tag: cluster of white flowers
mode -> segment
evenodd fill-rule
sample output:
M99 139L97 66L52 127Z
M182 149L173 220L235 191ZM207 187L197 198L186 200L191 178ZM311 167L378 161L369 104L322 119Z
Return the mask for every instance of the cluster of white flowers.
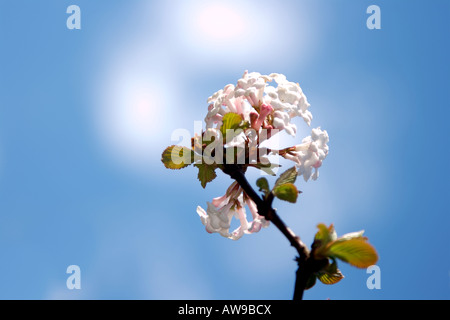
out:
M198 205L197 212L208 233L218 233L224 237L234 240L240 239L244 234L251 234L257 232L262 228L268 227L269 223L264 217L258 215L256 204L250 199L244 197L242 190L235 181L228 189L226 194L224 196L213 199L212 203L207 202L207 209L206 211ZM240 226L231 232L229 230L233 216L240 221ZM246 204L251 212L253 217L253 221L249 222L246 215L245 206Z
M302 143L292 148L293 150L286 154L284 157L295 162L299 170L299 175L303 175L305 181L307 181L311 178L315 181L319 175L318 169L322 164L328 153L329 148L327 144L329 142L329 138L327 132L320 129L321 128L312 129L311 137L310 135L302 140Z
M309 127L313 118L309 110L310 105L299 84L288 81L284 75L275 73L268 75L245 71L244 75L238 80L236 85L229 84L208 98L209 108L205 119L207 132L220 129L224 115L231 112L241 115L242 119L250 124L249 130L236 137L232 142L224 147L234 146L245 141L253 143L257 147L266 138L270 138L270 134L266 137L260 134L261 130L284 131L292 136L296 136L297 126L291 121L295 117L301 117ZM197 210L202 222L210 233L216 232L227 238L237 240L245 233L254 233L269 224L263 217L258 215L255 203L246 197L241 188L234 183L224 196L213 200L208 206L206 211L199 206ZM318 170L328 153L328 133L318 128L312 130L311 136L304 138L301 144L287 149L278 154L296 163L299 174L307 181L311 178L315 181L319 175ZM241 226L234 231L229 233L230 225L233 216L240 220ZM249 208L253 216L253 220L250 224L246 218L245 205ZM275 82L276 86L270 85Z
M239 78L236 86L229 84L208 98L209 108L205 120L207 128L213 128L215 125L220 126L223 115L229 112L240 114L244 120L249 121L254 129L266 128L284 130L290 135L295 136L296 132L296 125L291 122L292 117L300 116L309 126L312 119L312 115L308 110L310 105L299 84L287 81L284 75L275 73L268 75L262 75L256 72L249 73L246 71L240 80ZM276 87L270 85L274 80L277 85Z

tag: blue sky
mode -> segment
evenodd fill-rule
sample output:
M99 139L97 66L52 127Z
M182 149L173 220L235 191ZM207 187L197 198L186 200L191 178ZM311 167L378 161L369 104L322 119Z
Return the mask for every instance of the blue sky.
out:
M340 267L346 278L332 287L319 284L305 294L305 299L450 299L450 256L448 235L449 135L446 131L449 114L449 27L450 4L447 0L416 1L189 1L46 1L0 0L0 253L0 299L291 299L295 269L295 252L273 226L235 242L205 232L195 208L224 193L231 180L222 174L203 190L192 167L179 172L166 170L160 162L161 151L173 142L170 134L179 127L193 131L193 122L205 118L206 98L228 83L235 83L245 70L285 74L289 80L299 82L309 100L314 118L311 126L326 129L330 136L330 152L316 182L296 183L303 192L297 205L275 203L283 219L307 243L311 243L318 223L335 224L338 234L364 229L380 254L381 290L368 290L366 284L368 273L341 263ZM82 290L66 289L66 267L73 264L81 267ZM81 30L66 29L66 8L75 3L81 8ZM381 30L368 30L366 8L373 3L381 8ZM299 122L298 141L310 130ZM254 171L248 178L254 182L258 176Z

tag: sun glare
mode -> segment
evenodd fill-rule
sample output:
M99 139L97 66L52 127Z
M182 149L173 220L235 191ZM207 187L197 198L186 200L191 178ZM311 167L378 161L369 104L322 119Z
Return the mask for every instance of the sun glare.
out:
M201 34L210 40L228 40L239 36L245 29L245 21L240 12L224 4L211 4L199 10L195 18L198 34Z

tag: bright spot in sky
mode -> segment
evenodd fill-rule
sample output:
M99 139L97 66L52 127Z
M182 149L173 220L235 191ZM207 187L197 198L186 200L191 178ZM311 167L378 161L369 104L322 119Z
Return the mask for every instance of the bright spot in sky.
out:
M165 11L171 15L173 22L168 30L173 40L188 57L204 64L211 63L215 64L215 68L233 63L238 64L260 64L266 66L268 62L275 63L279 66L283 64L289 65L293 63L297 65L312 53L317 39L316 27L313 18L314 13L308 9L309 5L302 4L302 11L292 4L280 6L277 2L243 1L219 1L199 1L193 0L179 3L176 7L166 5Z
M139 142L139 140L149 138L151 135L155 124L152 123L153 117L157 118L156 114L158 110L156 106L157 102L157 95L153 92L154 90L152 84L147 82L143 79L136 78L123 81L123 88L118 88L118 103L112 111L112 119L117 125L127 143Z
M96 118L100 136L108 150L116 155L116 159L123 161L134 167L147 166L155 156L155 145L158 139L158 133L167 117L163 111L167 110L166 91L163 85L159 83L160 77L153 77L151 72L145 71L145 61L137 61L137 63L131 59L127 59L125 63L111 68L105 78Z
M176 22L173 26L177 43L185 47L188 51L197 56L205 56L205 58L215 60L222 56L228 59L232 56L236 58L246 56L252 51L263 47L263 39L271 36L271 32L267 23L261 23L260 19L264 19L266 15L260 12L258 8L251 8L248 3L231 1L212 1L207 3L200 1L190 1L179 5L173 13ZM246 13L252 12L251 16Z
M133 170L141 168L148 169L150 163L159 163L159 150L170 136L171 131L162 134L166 128L192 128L192 123L186 123L183 118L186 114L192 119L192 110L199 102L195 99L197 92L192 92L193 84L189 82L192 77L199 78L201 74L218 77L231 68L241 75L244 70L252 69L259 65L270 70L266 72L283 72L284 68L293 64L298 66L300 62L306 63L307 59L302 58L312 52L315 27L310 21L311 12L305 10L294 14L294 8L281 7L275 3L262 3L255 1L178 1L176 6L166 1L150 7L148 2L141 2L137 7L141 17L124 24L123 34L105 43L102 55L105 65L100 69L95 87L96 124L104 150ZM202 102L213 92L203 92L202 87L196 87L203 97ZM194 120L201 120L205 114L199 113ZM159 16L160 20L155 28L154 20Z
M201 9L196 15L194 21L196 21L197 34L202 34L210 40L228 40L238 36L243 33L246 27L246 22L241 13L223 4L211 4Z

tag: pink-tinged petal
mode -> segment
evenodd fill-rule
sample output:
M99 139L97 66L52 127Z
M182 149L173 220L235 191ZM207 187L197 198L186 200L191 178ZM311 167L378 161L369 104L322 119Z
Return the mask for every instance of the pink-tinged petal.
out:
M258 132L261 126L264 122L265 121L267 116L272 113L273 109L270 105L262 104L260 108L260 112L258 118L254 124L254 126L253 128Z
M213 227L211 227L208 223L205 227L205 229L207 232L207 233L211 234L217 232L211 228Z
M228 107L230 112L235 113L239 113L235 105L231 100L227 100L226 102L226 106Z
M247 206L248 206L254 220L258 217L259 217L257 207L255 203L255 202L250 199L247 199L246 202Z
M229 230L223 230L223 229L219 231L219 234L224 237L227 238L231 237L230 236L229 232L227 231Z
M317 169L317 168L321 167L322 163L322 161L320 160L316 162L313 166L313 167Z
M288 160L290 160L294 162L299 165L301 165L301 159L299 157L289 154L284 154L283 157Z
M260 221L256 220L255 220L251 222L251 225L247 232L249 234L256 233L260 231L262 226Z
M248 228L248 222L246 218L246 216L245 209L242 207L237 210L238 219L240 220L241 226L243 230L247 230Z
M212 200L212 204L216 207L218 207L218 208L223 206L228 197L226 196L228 195L226 195L219 197L215 198Z
M255 93L256 92L251 92L248 97L251 98L251 99L253 103L250 104L254 106L255 106L259 104L259 100Z
M257 105L257 101L253 99L252 95L245 95L245 99L246 98L250 105L255 106Z
M273 107L269 105L265 104L262 104L260 108L260 116L264 117L264 119L268 115L273 111Z
M229 236L230 239L233 240L238 240L243 236L244 232L242 228L243 227L239 227L233 231Z
M256 121L258 120L259 114L255 112L251 112L249 116L250 118L250 123L252 128L255 128L256 126Z

